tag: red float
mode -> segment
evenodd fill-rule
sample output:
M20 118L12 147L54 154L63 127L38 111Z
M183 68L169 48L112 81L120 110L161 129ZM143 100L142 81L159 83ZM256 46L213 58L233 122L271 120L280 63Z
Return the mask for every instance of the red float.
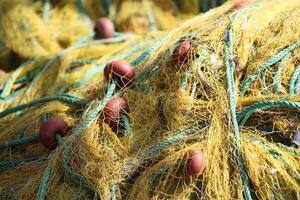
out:
M247 6L251 3L251 0L237 0L234 6L234 10L239 10L246 7Z
M187 158L187 162L185 168L185 173L184 173L187 178L191 178L190 177L194 178L196 177L204 171L205 165L205 159L203 154L201 150L193 150L189 152L188 151Z
M113 22L108 18L99 18L95 23L94 32L95 30L95 38L98 39L102 39L111 38L113 37L115 32L115 28Z
M192 46L192 42L190 41L185 41L176 47L171 57L171 63L177 67L187 62L189 57L189 52Z
M105 68L104 69L104 75L107 81L111 82L112 80L116 80L118 81L118 85L119 87L123 87L128 85L134 81L135 76L135 72L133 68L130 65L123 61L112 61L111 63L107 64Z
M62 137L66 136L70 130L67 124L64 120L58 119L50 119L41 123L39 134L40 141L44 147L50 150L56 149L58 142L56 139L56 134L58 134Z
M123 98L119 97L117 97L112 99L105 105L105 106L103 110L104 116L104 121L112 128L118 125L121 113L126 111L128 108L128 106L126 102Z

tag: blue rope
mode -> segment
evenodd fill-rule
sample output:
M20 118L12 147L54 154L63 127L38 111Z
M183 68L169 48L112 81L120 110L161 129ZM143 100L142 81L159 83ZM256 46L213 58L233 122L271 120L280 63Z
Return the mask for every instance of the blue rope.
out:
M37 134L33 134L33 135L20 138L15 140L7 141L3 143L0 143L0 149L2 149L18 145L24 144L30 142L37 141L39 139L39 135Z

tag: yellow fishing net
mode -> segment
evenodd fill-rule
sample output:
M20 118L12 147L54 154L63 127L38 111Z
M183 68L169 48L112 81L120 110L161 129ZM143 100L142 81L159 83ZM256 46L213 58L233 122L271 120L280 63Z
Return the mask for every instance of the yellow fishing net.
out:
M188 15L172 9L183 9L183 5L170 1L116 1L111 3L106 10L91 0L81 1L64 1L54 6L48 2L49 10L44 3L27 1L3 1L0 5L2 11L0 15L1 65L11 64L10 56L17 57L18 68L1 76L0 113L0 199L188 199L300 199L300 150L299 111L300 107L299 50L300 29L297 23L300 16L300 2L296 0L254 0L242 7L237 6L237 1L230 1L219 7L185 21L181 21L195 11L190 10ZM119 88L115 82L108 83L103 72L107 64L115 60L124 60L135 69L135 80L130 86ZM45 148L38 140L42 123L52 118L64 120L70 128L67 136L61 137L56 134L57 148L51 151ZM99 16L105 16L106 11L117 25L117 30L144 33L135 35L117 32L113 38L93 40L93 21ZM129 107L120 117L120 126L112 128L106 123L104 106L114 97L123 97ZM186 176L186 170L189 166L188 153L194 150L204 152L205 168L195 176ZM191 45L184 61L177 66L171 61L177 46L188 40ZM129 5L135 5L135 9L128 11Z

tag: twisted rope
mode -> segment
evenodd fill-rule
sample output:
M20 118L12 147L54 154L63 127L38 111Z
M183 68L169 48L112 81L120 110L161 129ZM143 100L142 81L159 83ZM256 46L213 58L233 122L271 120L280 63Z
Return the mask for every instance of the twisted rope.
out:
M240 96L243 96L249 88L250 86L257 77L263 72L267 69L281 60L290 54L290 52L299 47L300 43L299 41L294 43L288 47L282 50L277 54L268 60L266 61L260 66L251 74L246 78L244 80L242 83L241 89L240 92Z
M264 109L269 109L282 107L287 108L295 108L300 109L300 103L291 101L281 100L273 101L275 100L270 100L266 101L258 102L246 107L238 113L238 117L237 118L240 123L240 126L243 126L248 119L255 111Z
M43 175L42 180L40 184L37 196L37 200L41 200L45 199L46 192L49 180L52 174L52 170L53 160L50 160L50 161ZM63 141L62 137L58 134L55 135L57 142L58 140L58 145L61 146L63 142Z
M38 159L38 157L36 156L31 156L33 157L29 157L21 159L10 161L6 161L0 162L0 170L8 169L9 168L16 167L18 165L28 162L34 161Z
M2 112L0 112L0 118L2 118L12 113L13 113L27 109L31 107L37 106L51 101L59 101L65 103L79 106L86 105L87 101L83 99L79 99L73 96L65 94L66 95L52 96L48 97L44 97L26 104L21 105L11 108L8 109Z
M79 127L74 130L73 133L70 138L72 142L68 145L63 153L62 158L62 164L64 171L65 175L68 177L77 184L81 186L89 192L93 192L93 191L92 187L85 178L81 177L70 167L68 162L72 149L73 145L77 138L79 138L82 134L88 125L97 117L99 112L104 108L105 104L109 101L113 94L116 88L116 83L113 82L109 87L107 93L104 98L100 101L98 105L93 112L88 115L81 123Z
M276 72L274 79L274 89L276 93L278 93L282 92L283 88L281 83L282 79L282 73L286 66L285 65L286 61L287 61L291 54L289 53L281 62L279 65L278 70Z
M39 135L37 134L33 134L33 135L20 138L15 140L7 141L3 143L0 144L0 149L2 149L18 145L24 144L26 143L35 141L39 139Z
M296 82L300 74L300 65L298 65L294 71L291 78L290 83L289 94L294 94L295 90L295 88Z
M234 146L234 153L237 159L242 180L243 186L244 184L245 190L242 192L244 193L244 197L246 200L250 200L252 199L250 191L250 187L247 173L245 167L241 152L240 145L241 145L239 128L236 114L235 93L234 74L235 66L234 59L233 40L232 31L233 25L235 21L246 9L243 9L232 17L232 20L229 25L226 31L224 36L225 42L225 57L226 73L228 88L228 93L230 112L233 126L234 134L233 142Z

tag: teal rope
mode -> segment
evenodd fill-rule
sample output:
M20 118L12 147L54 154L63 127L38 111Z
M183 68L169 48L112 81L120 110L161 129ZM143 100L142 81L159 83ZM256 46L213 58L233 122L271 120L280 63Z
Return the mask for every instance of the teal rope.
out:
M147 17L149 21L150 26L150 30L153 31L157 31L158 30L155 17L153 12L152 11L148 11L147 13Z
M80 14L80 16L83 16L84 12L84 6L81 0L76 0L76 6Z
M249 88L250 86L257 77L263 72L267 69L281 60L290 54L290 52L299 47L300 43L300 42L296 42L294 43L288 47L282 50L277 54L268 60L266 61L260 66L242 82L241 90L240 92L240 96L243 96Z
M131 65L133 66L138 65L148 58L148 57L160 47L165 37L163 37L156 42L156 43L146 50L140 54L137 58L130 62L130 66Z
M112 38L97 40L93 41L89 43L77 43L74 45L64 50L57 55L55 56L41 68L41 70L36 76L34 80L30 85L28 89L29 92L35 85L38 79L39 78L40 78L42 74L50 68L52 64L59 60L60 58L69 52L73 51L73 50L89 46L97 45L101 44L116 43L121 42L128 39L132 38L132 36L123 34L125 35L116 38Z
M227 79L228 89L229 104L232 122L233 126L234 134L233 142L234 146L234 153L237 159L242 180L243 186L244 184L245 190L242 192L244 193L244 197L246 200L250 200L252 199L250 191L250 187L247 173L245 167L240 148L240 135L238 123L236 113L235 94L234 73L235 65L233 60L234 56L233 49L233 45L232 40L233 42L232 33L232 26L236 19L238 17L247 9L244 9L239 12L233 16L232 20L228 27L228 28L225 33L226 36L225 41L225 55L226 75Z
M37 160L38 158L37 156L34 156L30 157L17 160L10 161L6 161L0 162L0 170L2 170L18 166L18 165L29 162Z
M98 116L99 112L103 109L105 105L111 98L116 88L116 83L113 82L109 87L107 93L103 99L100 102L93 112L88 115L82 122L79 127L74 130L72 135L71 136L73 140L68 146L63 153L62 160L62 165L65 173L67 177L68 177L77 184L81 186L87 190L88 192L92 192L93 190L89 183L84 178L79 176L69 165L68 163L69 159L72 149L74 141L81 136L83 132L90 123Z
M171 145L179 140L183 138L187 135L189 135L194 133L199 129L195 128L191 128L186 130L176 132L173 136L163 142L164 143L158 144L148 149L146 152L142 154L142 157L150 157L155 155Z
M90 64L94 62L94 60L88 60L80 59L76 59L78 60L73 60L69 63L72 65L83 65Z
M296 81L295 88L295 94L299 95L300 93L300 77L299 75Z
M192 87L190 95L192 97L196 96L195 95L197 84L196 80L195 82L194 80Z
M7 91L9 87L13 84L15 83L11 81L15 78L16 78L17 75L20 70L21 70L32 63L35 60L31 60L26 62L25 62L15 70L12 74L8 79L5 84L2 92L0 96L0 98L4 99L6 96Z
M84 44L85 42L89 40L94 38L95 37L95 33L93 32L91 33L90 33L84 36L78 40L75 44L76 45Z
M77 98L69 95L62 95L60 96L56 96L44 97L26 104L21 105L11 108L8 109L2 112L0 112L0 118L2 118L12 113L13 113L27 109L31 107L37 106L51 101L60 101L64 103L71 104L79 106L86 105L86 100Z
M282 155L269 146L270 145L260 143L275 159L279 160L283 163L285 168L286 168L288 173L295 179L298 184L300 184L300 178L297 174L290 166L282 157Z
M35 70L37 71L34 71L17 79L16 80L14 83L15 84L23 83L28 81L29 80L33 79L39 72L39 70Z
M39 139L39 135L37 134L33 134L33 135L20 138L15 140L7 141L3 143L0 143L0 149L2 149L18 145L24 144L26 143L35 141Z
M43 8L43 21L47 23L49 21L50 11L50 1L49 0L45 0Z
M255 111L263 109L269 109L282 107L287 108L295 108L300 109L300 103L298 102L289 101L285 100L275 100L277 101L271 100L266 101L258 102L246 107L238 113L238 117L237 118L240 123L240 126L243 126L248 119Z
M297 149L293 147L290 147L280 143L275 143L275 145L281 148L282 148L287 151L295 155L300 156L300 151Z
M51 160L48 165L43 175L42 180L40 184L37 196L37 200L44 200L45 198L46 192L50 177L51 177L52 173L52 169L53 161ZM58 134L55 135L57 142L58 140L58 145L62 145L63 141L62 137Z
M187 86L187 83L189 78L192 74L192 69L189 69L185 72L180 84L180 88L181 90L185 90Z
M131 129L130 122L128 116L124 115L126 114L121 114L121 118L124 123L127 134L130 135L131 133Z
M151 175L149 181L151 185L152 185L155 180L160 176L167 171L169 171L171 168L171 166L167 165L165 165L163 166L156 171L156 172Z
M295 88L296 82L300 74L300 65L298 65L294 71L291 78L290 83L289 94L294 94L295 90Z
M274 79L274 89L276 93L278 93L282 92L283 88L283 87L281 83L282 79L282 73L285 67L285 64L289 57L290 57L290 52L281 62L279 65L278 70L276 72Z
M198 0L199 4L199 8L200 12L205 12L209 10L209 8L206 2L206 0Z
M117 200L116 190L118 189L118 186L115 184L111 186L111 200Z
M111 4L110 0L102 0L102 6L104 13L105 16L108 16L109 15L109 11L110 5Z

